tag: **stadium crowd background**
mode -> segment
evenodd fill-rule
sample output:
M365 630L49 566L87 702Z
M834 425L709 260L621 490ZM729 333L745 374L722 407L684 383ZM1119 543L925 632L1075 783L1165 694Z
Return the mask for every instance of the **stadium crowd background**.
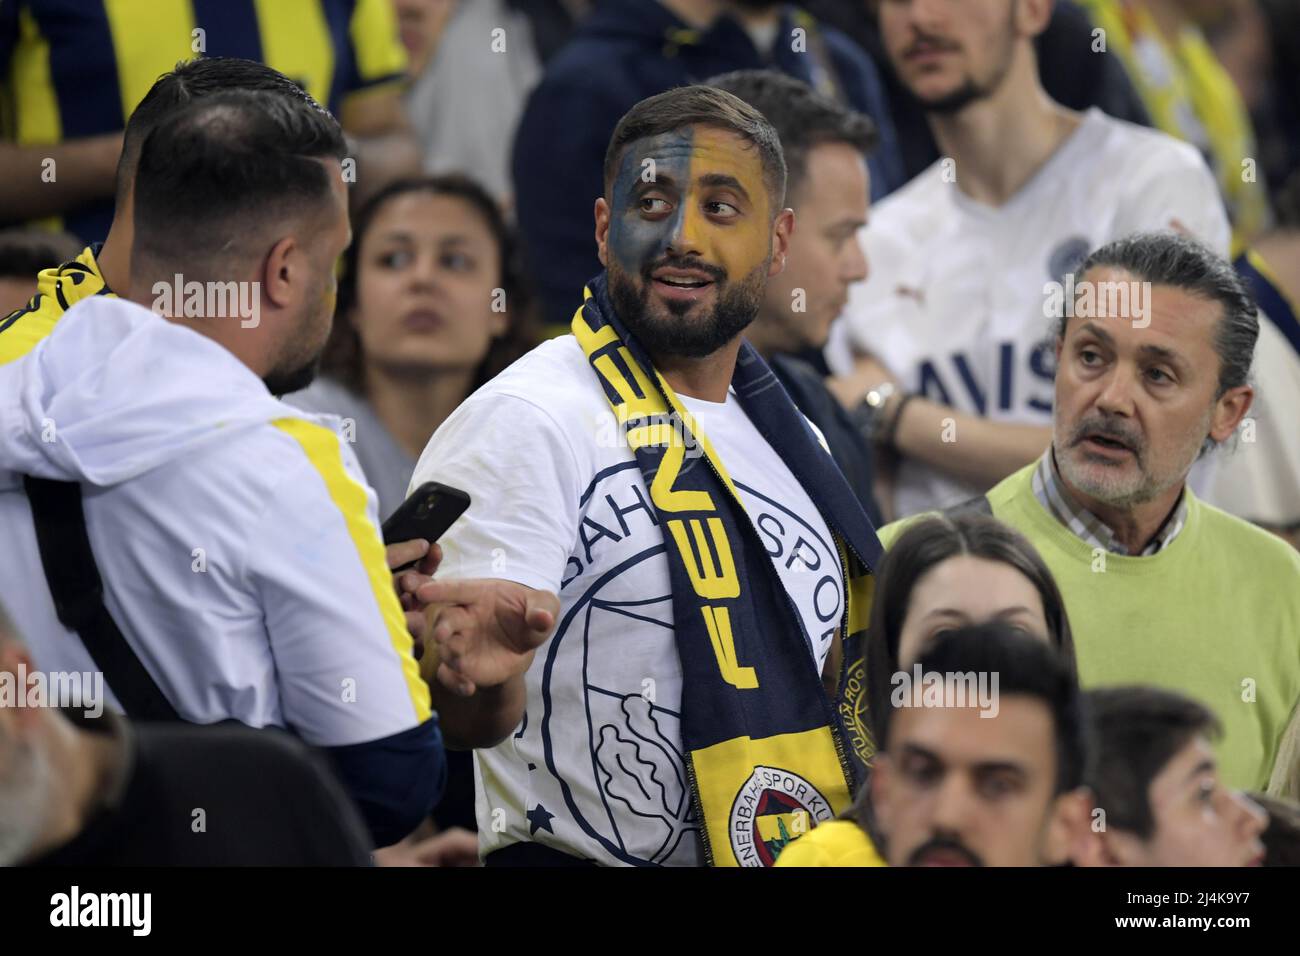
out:
M591 281L623 248L602 238L598 196L616 202L620 119L649 98L694 83L725 90L764 116L780 137L794 232L757 297L747 338L812 425L886 549L861 646L844 635L816 656L839 735L855 740L859 790L830 815L769 779L735 855L783 865L1025 864L1288 865L1300 856L1300 116L1300 8L1285 0L813 0L797 5L751 0L0 0L0 606L0 848L0 863L299 863L429 865L711 862L690 787L654 802L681 755L632 775L646 805L608 773L601 751L687 750L652 693L593 736L550 726L590 721L589 678L551 685L552 647L601 538L629 537L634 506L566 514L568 492L595 489L606 458L568 462L570 382L543 373ZM1065 278L1134 278L1152 288L1138 317L1189 348L1134 362L1180 381L1221 360L1211 413L1103 390L1084 408L1087 375L1059 364L1143 353L1143 328L1078 346L1082 320L1044 305ZM118 296L149 306L144 277L181 276L239 278L229 235L272 239L282 285L253 290L262 315L186 313L243 365L227 362L116 307ZM1064 448L1084 433L1163 477L1156 515L1139 495L1090 513L1069 496ZM991 721L962 706L915 713L890 704L890 674L999 673L1002 705ZM444 542L379 543L378 525L427 479L468 491L472 509ZM36 674L103 672L121 715L16 706L3 687ZM753 432L683 398L729 463ZM698 142L731 101L681 98ZM628 664L631 684L673 685L648 657ZM331 701L314 681L341 676L365 693ZM822 567L816 546L800 538L784 567ZM590 793L569 794L566 759L588 764ZM649 110L622 146L671 130ZM319 351L319 375L308 387L294 374ZM849 562L835 600L849 618ZM520 591L474 590L485 579L506 579ZM743 108L718 126L752 130ZM653 521L639 473L630 491ZM554 576L533 562L558 549ZM610 827L589 821L603 799Z

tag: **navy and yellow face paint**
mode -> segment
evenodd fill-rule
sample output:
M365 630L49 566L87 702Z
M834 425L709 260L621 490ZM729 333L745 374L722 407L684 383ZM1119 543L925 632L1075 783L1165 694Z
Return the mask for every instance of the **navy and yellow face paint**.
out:
M699 307L715 307L724 299L728 288L756 278L764 279L772 248L772 206L758 149L734 133L710 127L694 126L633 142L626 148L611 188L608 244L610 273L635 284L644 305L661 304L664 310L679 317Z

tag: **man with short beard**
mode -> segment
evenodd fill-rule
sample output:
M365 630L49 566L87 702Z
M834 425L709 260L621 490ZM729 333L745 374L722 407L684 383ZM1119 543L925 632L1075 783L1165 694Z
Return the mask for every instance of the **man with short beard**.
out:
M1291 795L1296 787L1295 725L1300 697L1300 555L1279 539L1201 501L1187 484L1187 475L1201 454L1230 438L1251 407L1254 391L1248 380L1259 327L1254 303L1232 266L1193 240L1173 233L1147 233L1119 240L1092 252L1079 272L1078 298L1063 310L1056 336L1057 369L1052 444L1044 454L965 507L983 507L1027 536L1050 567L1066 602L1083 685L1147 684L1181 692L1209 706L1225 729L1217 751L1224 782L1231 787ZM1123 288L1138 308L1098 309L1096 295ZM894 540L902 522L881 529L884 540Z
M834 645L858 628L879 545L864 513L824 446L743 334L760 308L766 282L783 269L795 214L784 206L786 168L777 134L760 113L728 92L692 85L642 100L620 120L606 153L604 195L595 200L595 239L605 271L588 282L567 335L542 344L474 394L436 432L415 470L412 486L433 479L470 490L473 504L443 539L442 579L424 587L421 597L443 605L432 632L445 676L463 675L461 706L439 708L448 742L476 748L480 845L488 864L771 865L789 840L847 807L855 780L820 678ZM508 609L553 592L560 596L559 626L523 676L512 677L497 665L533 651L503 636L496 648L463 649L459 631L478 618L458 606L467 599L485 605L486 588ZM460 577L496 579L462 585Z

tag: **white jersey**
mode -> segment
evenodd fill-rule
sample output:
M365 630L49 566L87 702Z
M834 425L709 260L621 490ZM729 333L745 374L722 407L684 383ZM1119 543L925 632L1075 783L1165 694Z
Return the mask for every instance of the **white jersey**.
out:
M633 453L623 440L611 408L575 337L568 335L542 344L474 394L436 432L416 468L411 488L432 479L470 492L471 506L440 540L445 555L438 577L498 577L560 594L561 611L555 632L539 650L526 676L527 712L515 732L497 747L475 752L481 853L531 840L605 864L699 865L701 848L687 788L679 721L682 675L675 639L669 568L662 531ZM811 668L821 669L842 613L844 597L839 558L827 525L787 467L756 430L732 393L724 404L681 398L722 460L802 620Z
M854 287L828 357L833 372L843 374L852 364L849 346L875 354L910 390L955 409L999 421L1050 425L1053 397L1055 322L1047 316L1045 286L1076 270L1090 250L1133 232L1181 228L1226 257L1231 233L1213 176L1197 150L1160 132L1120 121L1092 108L1070 136L1013 198L997 209L970 199L956 185L962 171L943 158L878 204L861 236L872 274ZM966 485L920 462L903 460L895 501L899 517L960 502L987 490Z
M141 663L182 718L199 724L234 719L251 726L288 728L312 745L336 747L382 739L419 726L430 718L429 688L422 683L376 527L376 502L335 419L308 415L273 398L257 376L218 343L123 299L95 296L75 305L29 356L0 368L0 538L5 558L0 594L41 671L84 674L99 670L78 636L60 624L43 573L31 512L19 475L81 482L87 531L105 588L105 604Z

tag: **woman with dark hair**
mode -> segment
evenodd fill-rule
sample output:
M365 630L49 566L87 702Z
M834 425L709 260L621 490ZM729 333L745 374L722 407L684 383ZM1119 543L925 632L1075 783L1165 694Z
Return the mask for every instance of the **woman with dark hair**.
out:
M342 416L362 469L378 496L380 517L385 519L402 503L417 460L435 430L469 394L536 344L531 298L520 273L514 236L497 204L479 184L459 174L397 180L376 193L354 216L352 242L344 256L333 329L322 357L322 375L311 387L285 398L295 407ZM385 851L384 862L406 864L477 857L476 840L458 828L474 828L472 758L468 752L448 753L448 784L435 816L444 833L422 843L419 835Z
M1031 543L1016 530L992 517L979 514L939 515L920 518L895 539L879 569L865 652L868 732L880 748L876 728L883 726L896 672L909 670L927 643L941 633L992 621L1007 624L1055 645L1077 677L1074 646L1063 599L1047 566ZM885 864L875 849L867 785L862 784L856 804L839 820L822 824L783 850L777 865L794 866L868 866Z
M871 734L881 725L885 709L889 707L892 674L910 668L925 643L944 630L995 620L1005 622L1049 641L1061 651L1076 674L1074 645L1062 596L1047 565L1030 542L1016 530L989 515L969 514L955 516L935 515L919 520L899 535L881 564L866 645L867 700Z
M380 517L385 519L403 500L415 464L433 432L470 393L536 344L530 298L517 264L515 239L498 206L482 187L464 176L450 175L395 181L371 198L355 217L353 241L344 256L334 327L322 358L322 377L307 389L287 397L288 402L306 410L336 414L351 422L353 446L367 478L378 493Z

